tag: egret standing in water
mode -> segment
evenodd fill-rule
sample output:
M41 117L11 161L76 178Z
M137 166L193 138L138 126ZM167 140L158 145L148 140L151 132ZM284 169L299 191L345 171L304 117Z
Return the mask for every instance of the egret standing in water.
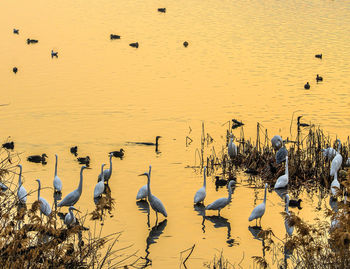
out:
M102 176L104 179L104 181L108 182L112 174L112 161L113 153L111 153L109 154L110 162L110 168L105 170L103 170L103 173L102 171L98 178L98 182L102 180Z
M164 215L164 217L167 217L167 213L163 204L160 199L159 199L153 195L152 196L150 185L150 174L146 172L146 173L139 175L142 176L144 175L147 176L148 181L147 182L148 200L152 208L156 213L156 223L158 220L158 212ZM151 171L151 166L149 168Z
M274 188L276 189L283 188L287 187L289 179L287 178L289 177L288 170L288 156L286 156L285 173L285 174L279 177L276 182Z
M82 192L83 176L83 170L87 168L86 166L82 166L81 168L80 175L80 180L78 188L67 195L58 205L58 207L67 206L71 206L75 205L78 201L80 197Z
M334 175L334 178L332 182L331 183L331 194L334 196L336 196L336 194L338 190L339 188L340 190L340 184L338 180L338 175L337 177L338 172L336 171Z
M228 146L228 154L232 160L236 155L237 157L237 147L233 141L233 136L231 133L230 138L230 140Z
M40 204L40 209L41 213L47 216L49 216L51 213L52 212L50 204L44 198L40 196L41 184L40 179L35 180L38 182L38 200Z
M62 183L60 179L57 175L57 169L58 161L58 157L56 153L55 156L56 160L55 165L55 174L53 183L55 192L61 192L62 190Z
M23 186L22 183L21 179L22 175L22 165L19 164L17 165L20 169L18 182L18 186L17 195L20 202L20 203L25 204L26 204L27 198L27 192Z
M289 236L291 236L294 230L294 226L290 226L287 219L285 219L285 225L286 231ZM285 211L288 216L290 216L290 211L289 213L288 207L290 199L288 194L286 194L285 199Z
M257 224L257 219L260 218L260 227L261 225L261 219L265 212L266 208L266 203L267 189L268 185L266 182L265 186L264 199L263 203L260 204L255 207L252 212L249 218L249 221L256 220L256 226Z
M203 172L204 178L203 185L196 193L194 197L194 203L197 204L203 202L206 196L206 172L207 168L205 167L204 166L204 170Z
M335 175L338 171L340 169L342 162L342 155L340 153L341 146L341 142L338 138L337 140L338 144L338 149L336 153L336 155L333 159L331 163L330 174L331 176L335 176Z
M136 199L137 200L147 199L148 193L148 191L147 184L146 184L140 188L137 194ZM151 176L151 165L149 168L149 176Z
M102 180L97 183L94 190L94 198L100 197L99 196L103 193L105 189L105 185L104 182L105 180L103 176L102 179ZM103 168L105 165L106 164L102 164L101 169L101 176L103 173Z
M69 209L69 213L67 213L65 217L64 222L67 226L70 226L76 223L76 218L73 213L73 210L75 210L79 212L81 212L73 206L70 206Z
M234 181L230 181L228 185L228 197L226 198L227 197L220 198L208 205L205 209L208 210L218 210L218 216L220 216L220 212L224 207L230 203L232 195L232 187L235 183Z

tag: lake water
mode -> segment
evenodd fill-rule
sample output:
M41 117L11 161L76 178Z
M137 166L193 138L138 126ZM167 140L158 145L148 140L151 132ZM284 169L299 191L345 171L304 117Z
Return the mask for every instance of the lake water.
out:
M0 3L0 75L1 104L9 104L0 108L1 136L4 142L9 135L15 142L15 148L22 160L26 190L36 190L35 178L40 178L44 187L52 187L54 171L54 153L59 155L58 173L63 182L63 196L78 186L80 167L68 149L77 144L79 156L91 156L91 170L84 171L83 193L77 206L84 213L94 208L93 191L102 163L108 163L108 152L122 148L126 151L124 160L113 159L113 172L110 185L116 204L112 217L104 220L103 235L122 230L119 247L132 245L126 253L139 250L137 255L150 258L154 268L178 268L180 263L180 252L196 244L194 251L187 263L190 268L198 268L221 251L237 267L239 262L243 268L253 268L252 256L262 256L262 243L254 238L248 229L250 212L263 197L263 190L250 189L246 183L247 176L240 174L231 204L221 212L221 218L203 218L193 209L193 196L202 183L201 171L185 167L195 165L195 150L200 147L201 125L205 122L205 129L214 139L215 152L220 152L224 144L225 122L233 118L245 121L245 137L256 137L256 121L269 130L269 135L280 134L288 137L292 114L304 116L303 120L320 126L333 137L347 138L350 127L350 94L348 82L350 75L350 2L317 0L303 1L193 1L81 1L35 1L13 0ZM152 191L165 205L169 216L157 231L151 229L155 224L155 214L151 212L150 229L147 224L147 214L139 209L135 199L138 190L147 180L136 175L146 172L152 164ZM284 239L283 202L275 192L268 192L267 211L262 221L263 229L271 228L279 238ZM317 193L312 198L303 194L303 210L294 212L306 220L313 220L317 213ZM216 191L211 176L208 180L206 204L228 194L225 188ZM26 156L45 152L49 157L47 166L25 162ZM151 147L131 144L127 141L153 141L156 135L161 135L159 154ZM52 189L45 189L41 195L52 203ZM39 44L26 45L26 38L39 39ZM121 39L110 41L110 33L121 35ZM186 148L185 136L190 136L194 142ZM59 58L50 58L51 49L58 51ZM324 81L316 85L316 74L323 76ZM157 12L158 7L167 7L166 14ZM303 87L308 80L312 87L306 92ZM132 42L139 42L139 49L128 46ZM317 53L323 53L323 60L313 57ZM274 268L279 262L268 258ZM13 28L19 28L19 35L12 34ZM27 202L34 202L37 195L32 195ZM16 75L11 71L14 66L19 67ZM186 49L182 45L184 41L190 42Z

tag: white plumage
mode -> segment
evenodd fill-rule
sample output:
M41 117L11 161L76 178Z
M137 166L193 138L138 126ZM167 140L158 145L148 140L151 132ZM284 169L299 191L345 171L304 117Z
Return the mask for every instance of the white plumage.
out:
M21 179L22 173L22 165L18 164L20 165L17 165L20 169L18 184L17 196L18 196L19 201L23 204L25 204L27 200L27 192L23 186L22 183Z
M336 156L336 150L330 147L329 147L325 149L322 149L323 156L328 159L331 160Z
M158 212L162 214L166 217L167 217L167 213L165 208L163 204L160 199L159 200L156 196L152 195L150 185L150 177L149 173L145 173L141 175L146 175L148 179L147 183L148 195L148 200L152 208L156 213L156 217L158 221ZM151 166L149 168L151 171Z
M230 181L228 185L228 197L220 198L208 205L205 209L208 210L218 210L218 215L220 215L220 211L227 205L230 203L232 194L232 186L233 186L235 182L234 181Z
M82 192L83 176L83 170L88 167L82 165L81 169L80 174L80 180L78 188L67 195L58 205L58 207L67 206L72 206L77 203L80 197Z
M342 155L340 153L341 146L341 142L338 138L337 140L338 144L338 149L336 153L336 155L333 159L331 163L330 174L331 176L335 176L335 175L338 171L340 168L342 164Z
M265 187L264 198L263 202L255 207L252 212L250 216L249 217L249 221L256 219L256 220L260 218L260 225L261 223L261 219L265 212L266 208L266 203L267 189L268 185L266 182Z
M41 213L47 216L49 216L51 214L52 210L50 204L44 198L40 196L41 184L40 179L35 180L38 182L38 200L40 204L40 209Z
M287 219L285 219L285 228L288 235L291 236L294 230L294 226L289 226ZM290 199L288 194L286 194L285 201L285 211L290 217L290 213L288 209L289 201Z
M279 177L276 182L274 188L276 189L280 188L284 188L287 187L289 179L287 178L289 177L288 170L288 156L286 156L285 173L285 174Z
M105 185L104 183L105 179L103 177L102 180L97 183L94 190L94 198L100 197L99 196L103 193L105 189ZM103 168L105 165L106 164L102 164L101 169L101 175L103 172Z
M283 140L282 140L281 136L277 135L275 135L271 140L272 145L275 150L277 150L281 148L283 144Z
M230 140L230 141L228 145L228 156L229 154L230 158L235 158L233 157L237 156L237 148L234 142L233 143L233 139L232 134Z
M340 184L338 180L337 173L338 172L335 172L333 181L331 183L331 192L333 196L335 196L338 190L339 188L340 190Z
M204 178L203 185L196 193L194 197L194 203L196 204L204 201L204 200L206 196L206 167L204 167L204 173L203 171Z
M73 210L75 210L79 212L81 212L74 207L75 206L70 206L69 209L69 213L67 213L65 217L64 222L67 226L69 226L75 223L76 223L76 218L74 214L73 215Z
M140 188L137 194L136 199L137 200L143 199L147 199L148 193L148 191L147 184L146 184ZM149 176L151 176L151 167L150 165L149 172Z
M106 182L108 182L112 174L112 160L113 154L111 153L109 154L110 160L110 167L109 169L103 170L103 177ZM98 181L101 181L102 179L102 171L101 173L98 177Z
M53 184L54 186L54 190L58 192L61 192L62 190L62 183L60 179L57 175L57 169L58 161L58 157L56 153L55 156L56 160L55 165L55 172Z

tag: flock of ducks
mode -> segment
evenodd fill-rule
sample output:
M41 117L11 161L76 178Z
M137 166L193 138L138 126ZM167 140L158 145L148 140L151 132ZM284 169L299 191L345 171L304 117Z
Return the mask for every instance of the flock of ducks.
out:
M316 81L317 83L323 81L323 77L319 76L319 74L317 74L316 79ZM309 90L311 86L310 85L308 81L304 86L304 89ZM322 59L322 54L316 54L315 57L316 58Z

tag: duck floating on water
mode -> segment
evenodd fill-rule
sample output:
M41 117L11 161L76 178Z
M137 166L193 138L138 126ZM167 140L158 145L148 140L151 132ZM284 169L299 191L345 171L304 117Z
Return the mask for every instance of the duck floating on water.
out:
M70 148L70 151L73 155L77 156L77 152L78 148L77 146L74 146Z
M137 42L133 43L130 43L129 46L136 48L140 47L139 46L139 43Z
M115 157L122 158L124 156L124 152L125 152L121 147L120 151L113 151L108 153L111 154Z
M319 74L317 74L316 79L317 82L323 81L323 77L319 76Z
M28 38L27 40L27 44L33 44L38 43L38 40Z
M186 47L190 44L186 41L184 41L183 44L184 47Z
M90 157L88 156L84 157L78 157L77 160L79 163L80 164L86 164L84 165L89 166L90 161Z
M158 8L158 12L165 13L166 13L166 8Z
M58 58L58 52L53 52L55 51L51 50L51 58L55 57Z
M321 59L322 59L322 54L316 54L315 57Z
M297 208L301 209L300 203L302 202L302 199L295 200L291 199L290 201L289 199L289 206L292 207L299 207Z
M15 34L19 34L19 29L15 29L14 27L13 32Z
M29 156L27 157L27 161L32 162L46 164L47 162L46 163L46 158L48 158L48 156L44 153L41 155L35 155Z
M18 68L17 67L13 67L13 72L16 74L18 72Z
M116 39L120 39L122 37L118 36L120 35L110 34L110 39L112 40Z
M310 89L310 85L308 81L304 86L304 89Z
M11 142L7 142L3 144L2 145L3 148L9 149L13 150L14 148L14 142L13 141Z

